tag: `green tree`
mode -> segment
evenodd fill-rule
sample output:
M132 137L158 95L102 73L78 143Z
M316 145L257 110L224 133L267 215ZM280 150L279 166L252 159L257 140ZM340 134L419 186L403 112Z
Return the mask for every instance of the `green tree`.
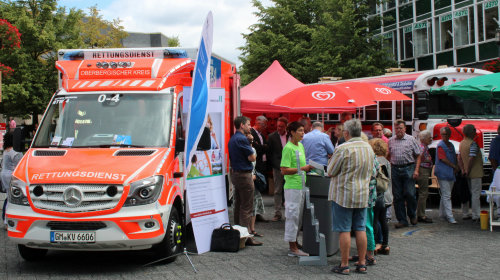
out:
M85 44L85 48L111 48L122 47L121 40L127 37L128 33L124 31L124 27L120 25L121 21L119 18L108 21L103 18L96 6L91 6L89 9L89 15L82 18L81 22L82 36Z
M0 61L14 69L14 73L3 81L3 98L0 104L0 111L4 114L19 116L36 115L43 111L51 96L57 88L57 72L54 65L57 50L61 48L75 48L83 45L80 35L79 23L83 13L79 10L71 9L68 14L64 8L57 8L57 0L29 0L25 1L0 1L0 18L6 19L18 27L21 37L21 46L18 50L0 50Z
M179 38L178 36L171 36L173 37L168 37L167 39L167 43L169 47L180 47L180 43Z
M243 34L246 41L245 45L240 48L243 54L240 58L243 63L240 69L243 84L247 84L263 72L274 60L278 60L293 76L305 83L317 82L320 76L340 76L345 79L373 75L382 74L385 68L394 64L386 50L382 46L380 39L373 38L369 31L369 0L273 0L275 6L265 7L257 0L253 0L253 4L257 9L256 15L259 21L250 27L250 34Z
M26 116L30 114L36 116L44 110L51 97L58 87L58 75L55 63L57 50L96 47L121 47L120 40L128 35L120 24L120 19L109 21L103 20L96 7L91 7L88 17L81 9L71 9L67 11L65 7L57 7L57 0L26 0L24 1L0 1L0 18L5 19L17 26L21 35L21 48L12 50L0 49L0 62L14 69L13 73L4 79L2 89L3 97L0 106L0 113L17 116Z

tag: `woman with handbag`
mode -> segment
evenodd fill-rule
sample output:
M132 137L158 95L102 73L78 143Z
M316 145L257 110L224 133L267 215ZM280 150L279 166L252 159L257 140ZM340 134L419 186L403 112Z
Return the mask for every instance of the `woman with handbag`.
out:
M298 172L296 152L299 154L300 170L306 172L311 170L312 166L306 164L305 151L303 146L300 142L304 136L304 126L298 122L293 122L288 125L288 138L290 139L283 149L282 153L282 157L280 165L281 172L284 176L285 182L284 186L285 204L285 231L284 240L289 242L289 247L288 256L308 256L309 254L304 252L298 248L297 242L297 238L301 222L304 199L304 195L302 177Z
M256 219L257 215L264 215L265 211L263 200L261 193L257 187L258 181L262 179L257 177L260 175L255 169L256 165L256 161L252 162L253 167L252 176L254 182L255 189L254 192L254 206L249 229L249 233L257 237L263 237L263 235L255 231L255 227ZM255 154L256 154L256 150L253 146L254 141L253 137L251 133L244 134L249 141Z
M386 190L377 188L377 199L374 208L374 216L375 236L378 236L379 227L376 224L380 224L380 229L382 236L381 244L377 244L377 248L375 252L378 254L388 255L390 251L390 247L388 245L389 229L386 216L387 209L392 203L393 197L392 197L391 174L390 175L391 169L390 162L386 159L388 148L387 144L382 139L379 138L368 141L372 147L380 165L380 169L379 172L384 172L384 175L389 179Z

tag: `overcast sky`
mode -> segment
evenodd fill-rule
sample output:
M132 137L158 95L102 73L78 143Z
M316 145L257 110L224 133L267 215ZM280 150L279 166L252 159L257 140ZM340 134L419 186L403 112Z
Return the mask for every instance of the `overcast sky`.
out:
M126 31L148 33L155 33L160 32L167 36L178 36L182 47L198 47L200 39L202 25L207 14L212 10L214 21L214 33L213 52L235 63L240 67L241 63L238 58L240 52L237 48L244 45L244 40L240 33L248 34L251 25L258 21L253 13L257 10L252 5L250 0L58 0L59 6L72 7L84 10L87 14L90 6L97 5L101 15L108 20L120 18ZM266 6L270 6L270 0L260 0Z

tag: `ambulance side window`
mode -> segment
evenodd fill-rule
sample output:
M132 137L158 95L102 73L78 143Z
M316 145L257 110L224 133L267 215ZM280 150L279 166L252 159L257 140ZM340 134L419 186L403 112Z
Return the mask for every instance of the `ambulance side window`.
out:
M185 130L184 128L185 118L183 114L183 100L182 95L178 100L178 107L176 121L176 136L175 153L177 154L180 152L184 151L185 137Z
M183 116L183 99L181 96L179 99L178 105L179 104L177 113L176 136L177 139L182 138L180 139L185 139L185 134L184 125L185 119Z

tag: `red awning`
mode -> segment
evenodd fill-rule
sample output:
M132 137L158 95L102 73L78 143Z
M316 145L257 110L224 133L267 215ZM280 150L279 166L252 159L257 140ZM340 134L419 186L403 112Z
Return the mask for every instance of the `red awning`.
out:
M297 88L290 92L275 99L271 105L285 107L298 112L331 113L340 113L346 111L353 111L356 109L371 105L376 105L371 94L365 94L365 91L354 90L351 88L342 84L316 84L312 85L307 85Z
M283 68L277 60L275 60L268 69L265 70L262 74L249 84L240 90L240 95L241 113L254 113L277 112L287 112L288 108L279 107L270 105L274 99L289 92L298 87L304 86L304 84L296 79Z

